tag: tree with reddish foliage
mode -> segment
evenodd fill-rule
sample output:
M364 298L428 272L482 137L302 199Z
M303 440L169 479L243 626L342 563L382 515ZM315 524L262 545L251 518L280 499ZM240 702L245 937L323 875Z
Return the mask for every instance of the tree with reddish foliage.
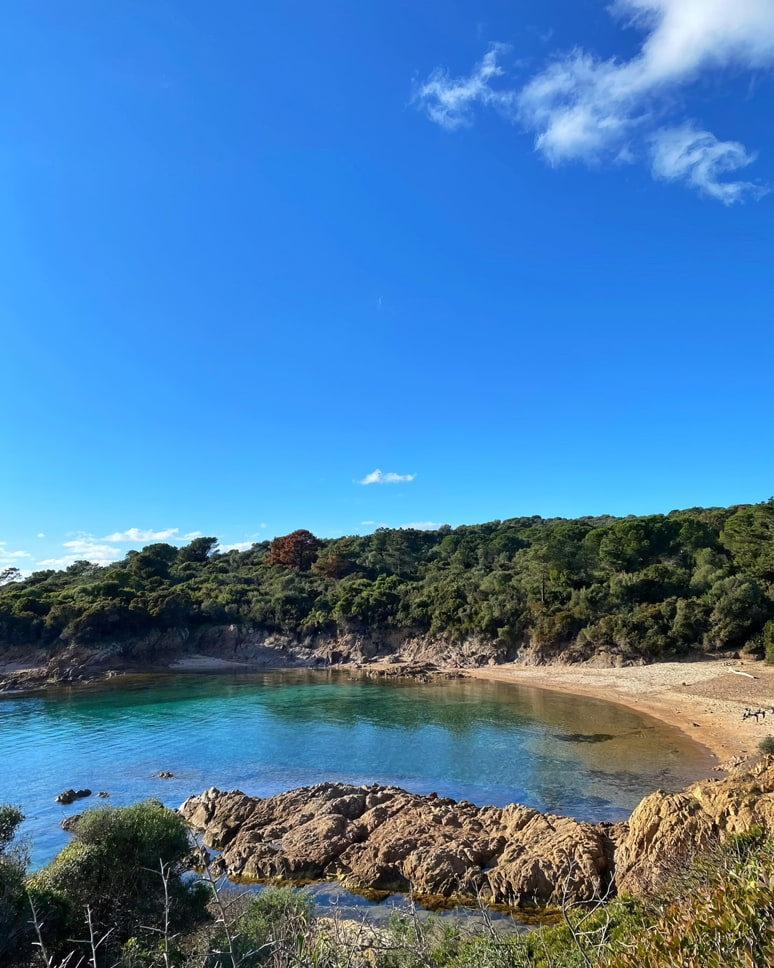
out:
M285 536L278 536L272 540L267 558L268 564L279 564L289 568L294 568L300 570L308 570L314 561L323 542L306 529L299 529Z

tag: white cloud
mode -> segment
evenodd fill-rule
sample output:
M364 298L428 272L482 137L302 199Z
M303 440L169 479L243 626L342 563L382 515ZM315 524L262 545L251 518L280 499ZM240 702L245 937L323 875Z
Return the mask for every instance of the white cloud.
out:
M156 531L146 529L130 528L123 532L116 532L106 536L100 540L112 542L130 542L165 541L171 539L175 539L179 532L179 528L173 528ZM194 536L198 536L197 532Z
M378 468L361 479L358 483L362 485L381 484L389 484L409 482L413 481L417 475L413 474L402 475L392 472L383 472Z
M67 554L60 557L38 560L37 565L44 568L65 568L77 561L85 560L100 565L108 565L123 557L121 550L112 545L100 543L100 541L88 535L80 535L73 539L62 543L62 547L67 549Z
M442 522L424 521L414 522L400 525L400 529L431 530L435 530L441 527Z
M240 542L228 544L219 544L217 548L218 551L224 553L231 551L244 551L250 549L254 543L253 541L243 541L245 542Z
M7 542L0 540L0 565L6 566L15 565L32 556L29 552L22 550L17 550L11 551L6 548Z
M64 556L59 558L50 558L37 561L36 564L40 569L50 569L61 570L66 568L77 560L79 559L73 556Z
M679 127L660 129L651 139L652 170L654 175L665 180L686 182L702 193L729 205L741 200L746 196L760 197L768 190L752 182L738 181L722 181L721 176L749 165L755 159L739 142L720 142L709 132L698 130L690 123Z
M497 64L497 54L507 49L507 45L492 45L482 60L468 77L452 78L444 68L435 69L426 82L414 92L413 102L423 106L431 119L449 131L472 123L472 107L477 104L493 107L507 112L513 108L515 94L511 91L496 91L490 85L491 80L505 73Z
M501 47L493 47L467 78L453 78L436 70L415 97L433 120L448 129L470 122L474 105L496 106L535 134L535 148L552 165L575 160L591 163L630 161L647 157L656 177L680 181L726 204L760 196L766 191L756 183L739 181L721 182L720 177L750 164L754 156L736 141L722 142L684 117L676 124L662 128L666 116L680 103L674 96L709 71L728 67L751 71L774 65L774 2L770 0L615 0L609 10L627 26L637 28L645 34L638 51L630 60L602 59L580 48L557 58L519 90L492 89L491 81L504 75L496 60ZM681 137L688 147L680 148Z
M40 532L40 533L37 534L37 538L44 538L46 537L45 533Z
M68 549L77 559L95 561L109 561L116 560L122 556L122 552L111 545L102 543L88 536L83 536L72 540L63 542L62 546Z
M107 565L115 562L124 557L125 551L119 546L123 543L132 543L138 546L152 542L169 540L178 542L202 536L200 531L189 532L180 537L178 528L172 528L155 531L147 529L130 528L122 532L115 532L99 538L84 532L78 532L69 540L62 543L61 547L66 551L65 555L43 559L36 562L38 567L64 569L76 561L86 560L99 565Z

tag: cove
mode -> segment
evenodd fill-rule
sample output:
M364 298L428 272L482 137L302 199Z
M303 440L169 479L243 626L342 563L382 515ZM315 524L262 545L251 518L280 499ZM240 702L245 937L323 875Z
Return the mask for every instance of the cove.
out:
M295 670L259 673L134 675L76 688L60 687L29 696L10 696L0 700L0 802L19 804L27 818L21 832L31 840L33 868L46 863L69 839L58 826L63 817L99 803L97 791L109 792L111 804L122 805L152 796L173 807L211 785L264 797L295 787L330 780L398 785L412 791L500 805L515 801L547 811L595 821L624 819L644 795L658 788L677 789L706 774L712 763L706 751L675 729L611 703L512 684L466 679L419 684L404 680L375 680L347 672ZM89 787L95 795L66 807L53 802L56 795L67 787ZM172 771L173 779L159 779L159 771Z

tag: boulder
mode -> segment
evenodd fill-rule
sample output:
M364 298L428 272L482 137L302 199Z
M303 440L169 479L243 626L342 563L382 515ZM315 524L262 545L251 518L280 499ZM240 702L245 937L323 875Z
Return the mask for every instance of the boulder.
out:
M232 877L302 880L337 878L352 891L412 891L418 895L473 898L519 906L581 902L621 892L643 895L657 890L694 853L755 826L774 829L774 757L765 757L739 765L727 778L701 781L678 793L659 791L645 798L624 824L591 823L543 813L520 804L481 807L432 794L424 797L393 786L355 786L331 782L302 788L264 799L250 797L239 791L223 792L213 788L187 800L180 809L186 819L220 855L216 862L218 871Z

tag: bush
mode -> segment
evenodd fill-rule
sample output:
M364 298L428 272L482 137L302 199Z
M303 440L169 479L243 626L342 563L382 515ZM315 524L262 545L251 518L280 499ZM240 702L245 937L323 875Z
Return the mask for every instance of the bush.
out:
M30 917L29 907L25 892L26 856L22 848L11 846L18 826L23 819L22 813L14 807L3 804L0 808L0 964L12 964L19 954L27 948L31 942Z
M313 942L312 924L315 905L306 894L291 887L269 887L250 899L245 908L225 930L227 918L223 896L215 899L221 903L220 927L205 940L209 952L204 963L210 968L234 964L242 968L255 968L266 963L288 965L304 964L307 950Z
M758 828L734 837L712 854L702 857L659 898L655 899L648 912L650 922L617 949L613 946L599 964L608 968L691 968L695 965L705 968L749 968L774 964L774 893L771 886L774 873L774 838Z
M770 734L761 740L758 746L759 751L764 754L774 754L774 736Z
M63 910L69 905L80 924L76 938L89 937L83 914L88 910L91 920L91 928L98 938L108 933L107 948L116 948L130 938L158 937L158 930L166 925L169 933L180 931L204 919L208 892L204 885L184 881L185 859L190 851L188 828L182 818L156 801L151 800L123 808L106 807L83 813L75 825L73 841L47 866L31 878L30 885L40 896L49 898L48 911L54 898L59 899Z

